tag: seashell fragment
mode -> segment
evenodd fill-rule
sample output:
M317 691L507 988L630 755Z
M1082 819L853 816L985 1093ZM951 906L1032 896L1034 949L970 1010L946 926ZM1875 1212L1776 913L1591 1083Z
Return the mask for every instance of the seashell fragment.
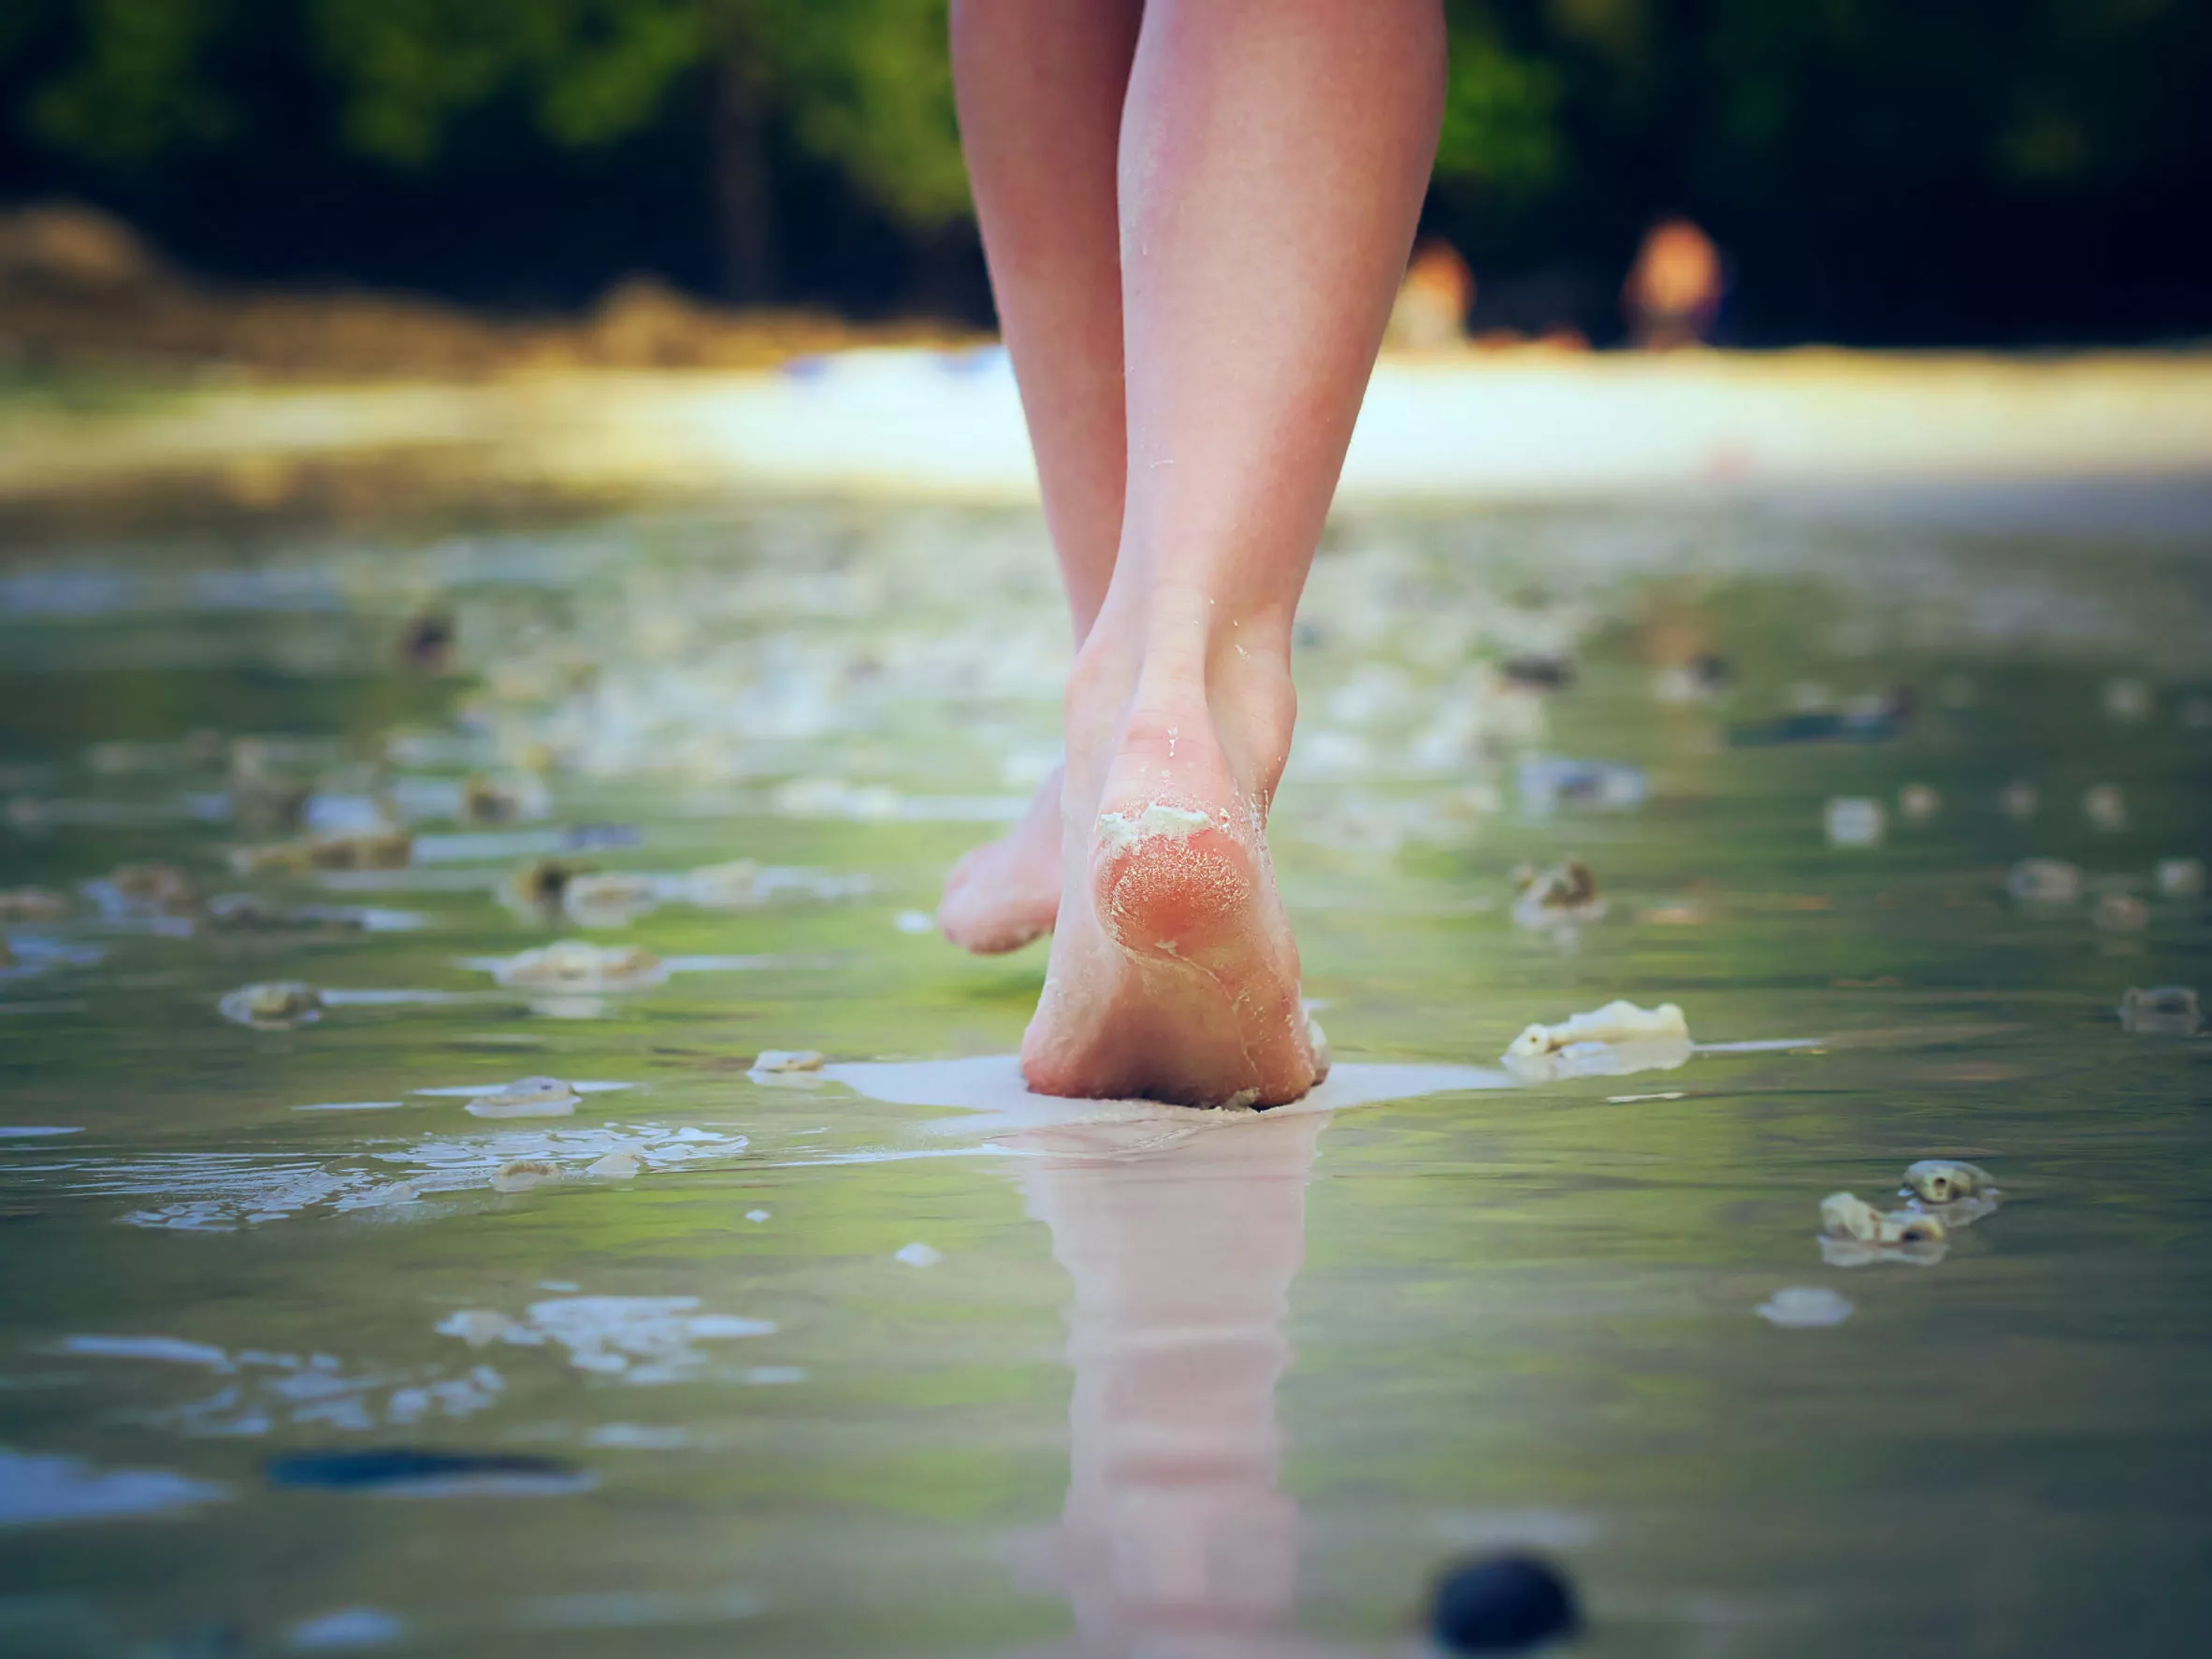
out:
M636 1151L627 1148L617 1148L607 1153L587 1166L584 1172L586 1176L601 1179L626 1179L636 1176L645 1166L643 1160Z
M1525 929L1540 930L1596 919L1605 913L1606 905L1590 868L1579 858L1569 857L1554 868L1540 872L1532 866L1523 866L1514 873L1516 897L1511 913L1514 923Z
M2093 786L2084 794L2083 810L2092 826L2105 831L2123 831L2129 825L2129 811L2123 792L2117 785L2104 784Z
M470 1100L465 1108L470 1115L489 1118L565 1116L574 1113L580 1098L569 1083L554 1077L540 1075L514 1080Z
M35 887L24 887L9 889L0 889L0 922L36 923L53 921L65 917L69 910L68 902L61 893Z
M757 1057L750 1070L761 1073L777 1074L820 1071L825 1059L819 1051L788 1051L762 1050Z
M1948 1235L1943 1219L1922 1210L1880 1211L1847 1191L1831 1194L1821 1202L1822 1231L1830 1237L1853 1239L1862 1243L1886 1246L1914 1243L1942 1243Z
M1648 1069L1674 1069L1686 1061L1694 1049L1680 1007L1670 1003L1648 1010L1619 999L1598 1010L1577 1014L1555 1027L1532 1023L1514 1039L1501 1057L1508 1069L1533 1080L1551 1081L1579 1076L1624 1075Z
M1829 1288L1797 1286L1777 1291L1755 1310L1759 1317L1780 1328L1824 1328L1843 1323L1855 1311L1854 1303Z
M699 867L687 873L683 879L684 897L690 902L705 908L730 910L748 908L761 904L768 896L762 883L763 868L753 859L739 858L714 865Z
M2047 858L2031 858L2014 865L2008 874L2006 885L2010 896L2023 902L2044 904L2072 904L2079 900L2083 888L2082 873L2078 867L2064 860Z
M323 1008L323 996L319 988L301 982L278 981L248 985L224 995L218 1003L219 1012L225 1019L258 1030L289 1029L319 1020Z
M306 844L301 841L231 847L225 856L232 873L242 876L303 874L312 868Z
M1989 1173L1970 1162L1938 1158L1916 1161L1904 1172L1904 1190L1931 1205L1947 1205L1960 1199L1984 1195L1996 1190Z
M386 870L406 868L412 858L413 836L403 829L383 828L338 832L311 837L306 844L309 864L316 870Z
M1886 838L1887 815L1883 803L1871 798L1838 797L1829 799L1824 809L1824 828L1829 844L1839 847L1869 847L1877 845Z
M642 988L660 983L667 976L668 967L658 957L638 945L600 946L583 940L568 940L522 953L501 963L494 972L500 984L517 988L575 993L595 993Z
M108 886L127 909L137 912L175 916L192 916L198 908L199 897L195 885L183 871L173 865L158 862L140 862L119 865L106 877Z
M505 1193L516 1193L528 1190L539 1185L560 1178L561 1172L557 1165L542 1160L519 1159L503 1163L492 1176L489 1184L494 1190Z
M2196 1034L2202 1023L2198 994L2191 987L2169 986L2142 989L2130 988L2124 994L2118 1010L2123 1031L2132 1034L2176 1035L2188 1036Z
M632 873L575 874L565 883L560 904L571 918L584 927L623 927L655 908L659 899L653 878Z

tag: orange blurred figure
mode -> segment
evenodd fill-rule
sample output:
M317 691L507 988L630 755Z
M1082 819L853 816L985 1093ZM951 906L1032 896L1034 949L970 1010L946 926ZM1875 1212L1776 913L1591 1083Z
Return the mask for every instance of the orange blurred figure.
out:
M1642 350L1666 350L1697 343L1710 337L1725 287L1721 252L1700 228L1685 218L1675 216L1659 221L1647 232L1623 289L1623 303L1632 342Z
M1465 337L1466 320L1475 296L1475 281L1465 261L1446 240L1429 238L1416 248L1392 310L1385 335L1385 346L1397 350L1434 351L1460 344Z

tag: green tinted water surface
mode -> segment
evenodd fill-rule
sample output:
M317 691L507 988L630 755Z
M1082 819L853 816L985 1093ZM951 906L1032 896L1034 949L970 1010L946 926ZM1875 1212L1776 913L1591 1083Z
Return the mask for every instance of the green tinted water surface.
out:
M0 579L0 880L68 895L65 919L12 923L0 988L0 1652L203 1656L359 1645L442 1653L1383 1652L1402 1647L1439 1565L1493 1547L1539 1548L1581 1587L1597 1653L2178 1653L2210 1623L2212 1043L2124 1031L2114 1010L2129 987L2212 984L2204 898L2156 890L2156 864L2212 851L2212 573L2201 545L1826 525L1768 513L1568 512L1355 519L1334 531L1301 621L1303 729L1273 833L1319 1011L1341 1061L1493 1063L1520 1027L1620 998L1680 1003L1701 1043L1798 1042L1644 1073L1443 1093L1324 1115L1012 1124L747 1075L764 1047L902 1061L1010 1053L1042 983L1044 947L979 961L917 928L949 861L1016 807L1050 760L1063 643L1037 524L1025 515L794 509L469 539L21 550ZM230 875L237 739L340 817L377 802L420 820L410 870L337 878ZM619 928L548 922L497 901L509 872L568 838L600 870L677 873L743 857L844 879L733 911L672 901ZM1987 1165L2005 1201L1932 1262L1824 1263L1816 1209L1836 1190L1887 1203L1908 1161L1942 1153ZM79 886L143 858L279 903L375 907L384 927L257 932L102 913ZM285 1458L380 1448L547 1459L512 1490L423 1496L284 1483ZM566 936L639 945L687 970L634 992L552 999L501 987L484 964ZM1889 742L1732 747L1728 728L1913 687L1916 712ZM1608 910L1574 930L1515 926L1511 871L1574 853L1596 870ZM299 1030L253 1031L217 1016L224 991L274 978L425 996L338 1003ZM1641 801L1539 812L1519 769L1544 755L1641 768ZM533 1074L614 1084L563 1118L484 1120L449 1092ZM471 830L440 808L467 772L545 779L545 816ZM2078 865L2085 895L2040 907L2006 896L2007 869L2037 855ZM426 607L450 613L460 642L449 674L401 665L397 642ZM1842 1324L1778 1329L1754 1310L1791 1285L1841 1292ZM1886 803L1882 845L1831 848L1821 815L1836 795ZM1659 671L1706 652L1733 671L1719 696L1661 697ZM1566 690L1517 691L1496 667L1534 654L1575 664ZM2099 829L2083 796L2118 786L2127 823ZM516 1160L560 1172L525 1191L490 1184ZM582 1174L624 1146L645 1164L629 1179ZM1999 810L2013 782L2037 790L2032 817ZM1909 784L1941 798L1925 820L1899 811Z

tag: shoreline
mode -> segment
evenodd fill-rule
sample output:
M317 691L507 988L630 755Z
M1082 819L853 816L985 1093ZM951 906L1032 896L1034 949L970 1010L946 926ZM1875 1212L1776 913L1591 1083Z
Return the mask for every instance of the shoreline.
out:
M1034 501L1035 483L1017 392L1002 351L873 348L796 359L775 370L550 370L477 381L190 387L114 385L98 398L0 393L0 507L19 515L149 491L253 512L308 509L331 490L366 512L406 497L641 502L795 497L1012 504ZM1533 349L1383 358L1370 385L1338 489L1339 507L1490 505L1651 496L1723 498L1836 492L2047 494L2062 485L2167 487L2212 479L2212 352L2088 353L2057 357L1858 353L1814 347L1781 353L1569 353Z

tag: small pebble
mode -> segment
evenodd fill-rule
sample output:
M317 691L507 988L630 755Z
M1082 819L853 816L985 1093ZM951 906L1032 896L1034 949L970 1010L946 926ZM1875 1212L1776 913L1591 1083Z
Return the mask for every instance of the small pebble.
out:
M2092 787L2086 792L2083 801L2084 813L2093 826L2102 830L2118 832L2126 829L2129 822L2129 812L2123 792L2117 785L2104 784Z
M2079 901L2082 889L2082 873L2077 866L2063 860L2045 858L2024 859L2013 866L2007 876L2007 890L2015 899L2031 903L2069 904Z
M1923 784L1910 784L1900 790L1899 808L1901 815L1910 822L1924 822L1935 816L1941 806L1941 796L1932 786Z
M2148 716L2154 702L2153 690L2147 681L2135 676L2121 676L2109 681L2104 688L2104 706L2113 719L2128 722L2139 721Z
M465 779L460 814L463 821L477 825L508 824L541 815L548 803L543 784L527 774L510 779L498 779L477 772Z
M2025 821L2033 817L2039 809L2039 794L2034 786L2024 781L2017 781L2008 785L2000 796L2000 807L2005 815L2017 821Z
M2205 868L2203 860L2194 857L2161 859L2154 868L2154 887L2161 898L2178 899L2201 897L2205 890Z
M2094 909L2092 918L2096 926L2108 930L2120 931L2141 930L2148 926L2149 909L2144 899L2129 894L2112 893L2101 897Z
M1886 835L1887 815L1881 802L1872 799L1838 797L1829 800L1824 810L1824 824L1828 842L1836 847L1868 847L1879 844Z
M278 1487L350 1491L422 1497L458 1495L495 1496L549 1495L587 1490L597 1482L591 1472L558 1459L516 1453L472 1453L406 1448L299 1453L271 1459L266 1467L269 1480Z
M1571 1586L1556 1569L1531 1555L1510 1554L1467 1563L1450 1569L1434 1589L1431 1631L1439 1645L1451 1653L1496 1653L1522 1652L1572 1637L1581 1629L1581 1614Z
M903 1247L894 1253L894 1259L909 1265L918 1267L927 1267L936 1265L943 1260L942 1253L925 1243L915 1242Z
M513 872L506 881L506 891L515 901L529 909L550 912L560 908L570 883L591 873L595 867L587 860L561 858L542 858Z
M1819 1328L1838 1325L1849 1318L1855 1309L1853 1302L1826 1287L1790 1287L1778 1291L1754 1311L1770 1323L1782 1328Z
M224 1018L258 1030L288 1029L313 1022L321 1017L323 1002L321 989L301 982L267 982L246 986L224 995L219 1002L218 1010Z
M1559 691L1570 687L1576 679L1576 669L1571 659L1557 656L1530 653L1510 657L1500 665L1500 675L1508 684L1537 691Z
M745 1212L745 1219L755 1223L761 1223L771 1219L771 1212L764 1209L756 1208Z
M489 1180L492 1190L504 1193L517 1193L528 1190L542 1183L559 1179L561 1172L557 1165L545 1161L522 1159L511 1161L501 1165Z

